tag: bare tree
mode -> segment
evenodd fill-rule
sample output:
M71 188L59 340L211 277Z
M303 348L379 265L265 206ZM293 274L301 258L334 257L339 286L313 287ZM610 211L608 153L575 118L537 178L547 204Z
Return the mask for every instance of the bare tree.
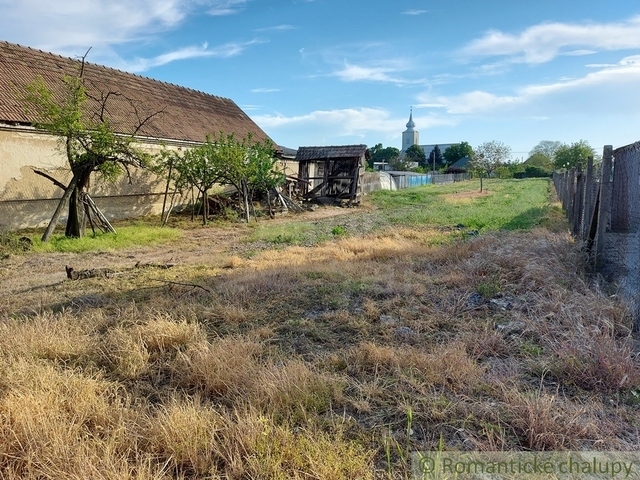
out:
M68 202L68 217L65 232L68 237L80 237L84 235L86 222L83 214L82 197L89 184L91 174L97 172L107 179L112 180L122 173L130 174L130 167L142 167L147 165L151 156L133 145L140 129L159 113L143 114L141 108L132 100L115 91L98 92L98 96L91 96L85 87L83 78L84 56L77 75L63 77L63 88L53 89L46 85L41 76L28 86L23 100L26 108L32 111L37 118L35 126L58 137L60 149L64 154L73 175L56 209L42 238L44 242L48 241L67 202ZM137 119L128 132L116 132L110 119L109 108L117 97L120 103L123 99ZM87 107L90 100L91 108Z
M553 141L545 140L539 142L529 153L529 158L536 154L540 154L545 156L551 160L554 158L556 152L563 144L559 141Z

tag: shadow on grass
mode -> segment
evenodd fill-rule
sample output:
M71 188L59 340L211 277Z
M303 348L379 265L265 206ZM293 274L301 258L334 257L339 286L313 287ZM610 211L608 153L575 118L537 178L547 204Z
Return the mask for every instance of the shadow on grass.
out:
M525 230L533 228L540 225L544 219L548 217L549 211L549 207L546 206L540 207L531 208L512 218L507 222L500 226L500 230Z

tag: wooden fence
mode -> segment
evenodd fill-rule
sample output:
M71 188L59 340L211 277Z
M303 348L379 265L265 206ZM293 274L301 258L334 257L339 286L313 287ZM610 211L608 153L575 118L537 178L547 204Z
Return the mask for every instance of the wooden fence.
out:
M611 146L604 146L601 166L596 171L591 157L585 168L581 165L576 168L560 173L554 172L553 179L556 191L569 220L574 236L583 242L590 263L593 269L618 286L620 295L624 298L634 318L636 328L640 327L640 141L614 150Z

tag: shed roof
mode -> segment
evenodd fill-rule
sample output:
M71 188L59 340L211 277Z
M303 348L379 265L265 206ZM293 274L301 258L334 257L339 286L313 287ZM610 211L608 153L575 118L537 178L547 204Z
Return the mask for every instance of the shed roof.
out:
M85 62L83 76L88 93L94 97L111 92L118 94L111 96L108 104L110 120L115 130L121 133L131 133L139 121L139 117L144 118L154 113L162 112L151 119L138 134L143 136L169 140L203 142L208 134L233 133L241 139L251 133L256 140L263 140L268 138L265 132L246 115L232 100L91 63ZM41 76L48 87L60 91L64 75L77 76L81 66L81 61L6 42L0 42L0 121L12 123L30 124L37 120L26 111L19 99L26 86Z
M366 158L370 158L369 150L366 145L362 144L358 145L328 146L298 147L296 158L297 161L305 161L334 158L359 158L363 156Z

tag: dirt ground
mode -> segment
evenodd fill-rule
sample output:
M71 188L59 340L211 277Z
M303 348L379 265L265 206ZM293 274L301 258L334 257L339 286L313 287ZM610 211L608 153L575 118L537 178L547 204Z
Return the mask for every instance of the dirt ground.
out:
M242 223L230 226L222 226L215 225L185 229L183 238L178 242L156 246L134 247L105 252L73 253L33 253L26 255L12 255L8 258L0 261L0 294L4 296L55 285L67 280L65 266L72 266L75 270L96 269L104 268L115 269L130 267L140 264L213 265L227 261L230 257L248 249L267 248L269 245L258 245L245 243L252 227ZM372 206L360 206L356 208L320 207L300 213L291 213L271 219L263 219L259 222L271 225L293 222L311 222L369 211Z

